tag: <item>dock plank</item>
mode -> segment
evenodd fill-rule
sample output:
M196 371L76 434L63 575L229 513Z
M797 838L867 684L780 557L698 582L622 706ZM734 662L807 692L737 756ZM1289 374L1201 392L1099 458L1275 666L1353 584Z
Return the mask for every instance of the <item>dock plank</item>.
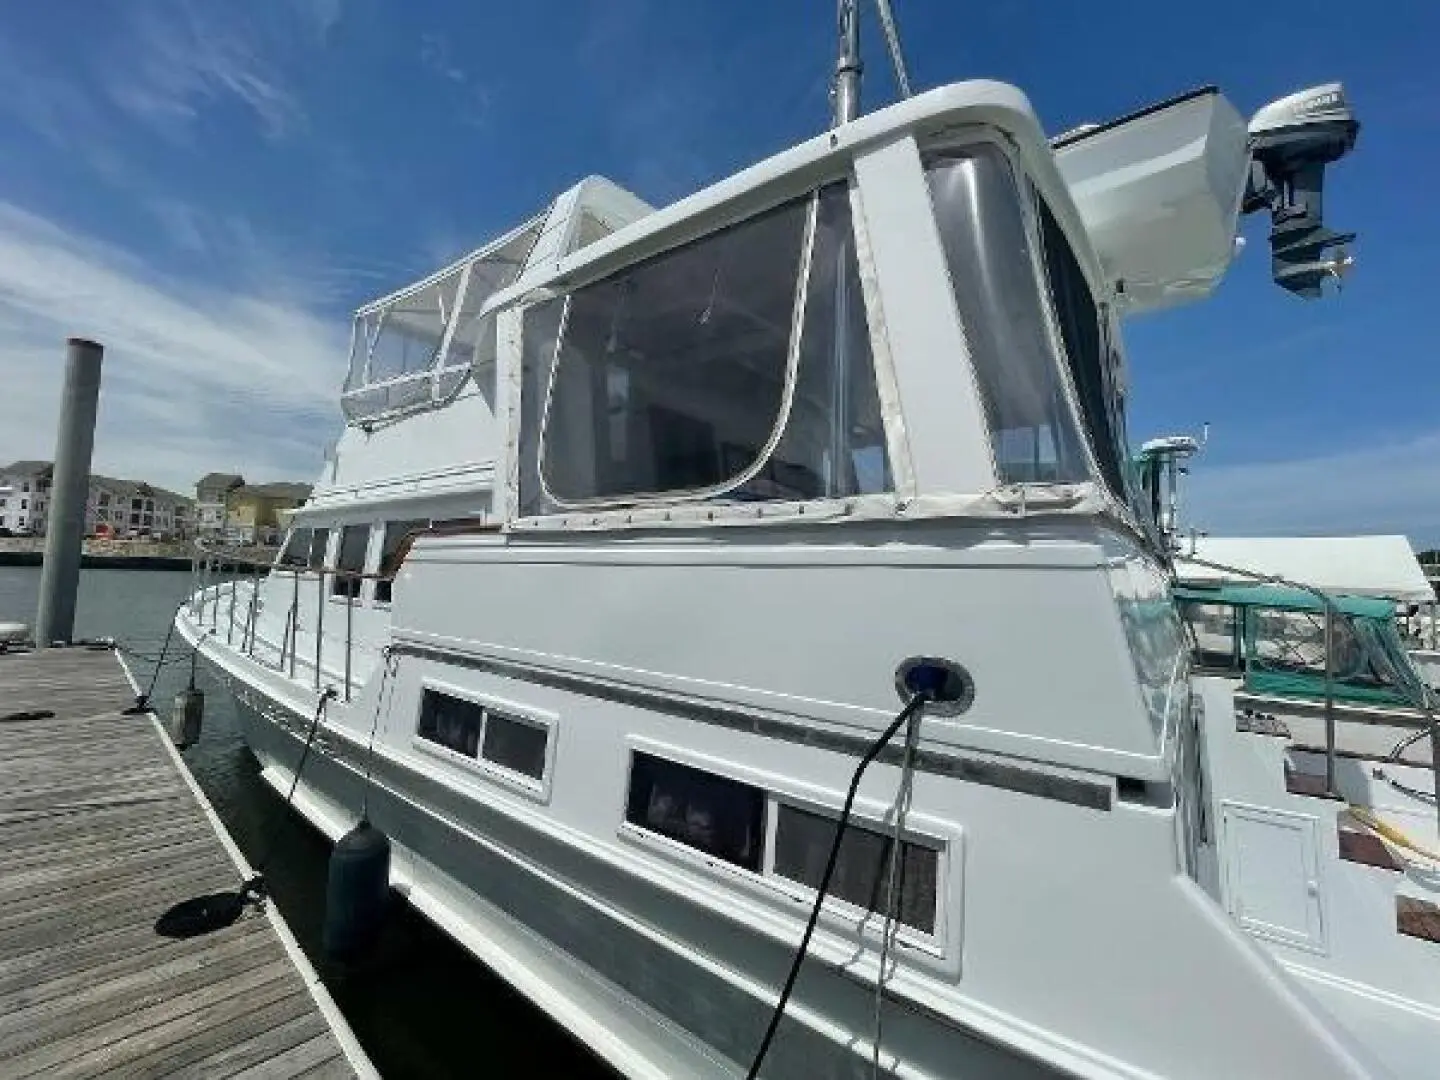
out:
M277 915L248 906L236 922L203 936L177 940L157 933L158 918L180 900L237 888L241 874L214 822L150 716L123 715L135 695L114 653L76 648L0 655L0 903L0 1075L62 1077L179 1075L272 1077L376 1075L333 1010L314 995L312 973L285 942ZM13 719L13 712L48 710L53 716Z
M291 995L236 1019L215 1035L224 1048L207 1054L205 1046L190 1042L142 1057L131 1063L128 1069L117 1069L116 1078L164 1075L169 1080L204 1080L211 1077L223 1077L271 1058L326 1031L322 1019L311 1010L304 1007L303 995Z

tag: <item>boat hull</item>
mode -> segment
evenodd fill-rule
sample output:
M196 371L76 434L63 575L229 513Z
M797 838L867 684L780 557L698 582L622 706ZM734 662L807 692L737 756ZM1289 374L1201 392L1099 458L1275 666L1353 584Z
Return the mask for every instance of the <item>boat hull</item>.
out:
M713 919L697 939L709 946L704 953L641 924L615 902L648 887L644 881L597 866L546 830L508 824L420 773L376 758L367 799L363 750L338 748L328 740L309 755L295 793L296 810L333 839L355 823L365 800L370 819L392 839L395 884L408 901L620 1071L630 1076L740 1076L763 1032L790 957L789 950ZM874 989L816 963L809 968L767 1060L764 1076L854 1079L872 1076L871 1043L852 1034L873 1027ZM886 1003L882 1064L904 1058L906 1076L981 1076L1015 1080L1072 1075L998 1046L945 1020ZM302 750L308 719L237 681L234 690L243 733L269 784L284 795ZM759 985L715 964L714 955L734 956L733 947L748 961L743 967L769 969L774 980ZM927 1060L944 1068L912 1067Z

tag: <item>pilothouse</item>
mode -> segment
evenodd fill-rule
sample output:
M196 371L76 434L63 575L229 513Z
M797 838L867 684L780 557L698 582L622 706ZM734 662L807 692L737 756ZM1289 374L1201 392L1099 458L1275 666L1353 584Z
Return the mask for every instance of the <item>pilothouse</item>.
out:
M1052 146L1021 91L979 80L934 89L836 127L663 210L594 177L527 222L432 277L361 310L342 405L348 423L275 568L249 580L204 580L176 625L230 679L265 779L332 838L366 815L393 843L392 881L412 904L626 1076L1372 1076L1371 1058L1265 957L1201 883L1211 831L1186 640L1171 598L1168 563L1129 465L1120 318L1131 310L1203 297L1233 254L1237 219L1255 159L1233 108L1210 91ZM856 102L852 4L836 98Z

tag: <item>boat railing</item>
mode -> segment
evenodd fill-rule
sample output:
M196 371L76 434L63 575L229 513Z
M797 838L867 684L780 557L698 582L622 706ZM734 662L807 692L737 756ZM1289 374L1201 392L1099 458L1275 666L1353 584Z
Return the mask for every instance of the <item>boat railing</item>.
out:
M1337 737L1335 695L1334 657L1336 614L1334 599L1326 592L1311 585L1274 575L1220 563L1190 554L1185 557L1188 562L1211 569L1264 583L1297 589L1314 597L1322 604L1324 613L1324 711L1325 749L1325 789L1327 795L1339 798L1336 781ZM1429 736L1431 744L1431 767L1436 793L1440 796L1440 726L1437 722L1433 693L1423 679L1417 678L1413 703L1424 716L1422 731ZM1440 801L1437 801L1437 823L1440 823ZM1411 688L1404 686L1407 695Z
M341 681L343 700L350 701L354 691L355 605L365 581L394 581L395 574L347 570L336 566L287 564L242 550L198 545L192 554L191 587L186 609L195 624L242 653L293 679L299 665L311 668L314 688L319 691L325 681L325 617L332 589L336 599L343 599L345 608ZM279 643L266 641L259 632L259 617L262 605L260 584L267 577L290 579L290 592ZM301 657L300 630L303 604L308 602L309 580L313 579L315 611L313 656ZM335 582L345 583L343 588L335 588Z

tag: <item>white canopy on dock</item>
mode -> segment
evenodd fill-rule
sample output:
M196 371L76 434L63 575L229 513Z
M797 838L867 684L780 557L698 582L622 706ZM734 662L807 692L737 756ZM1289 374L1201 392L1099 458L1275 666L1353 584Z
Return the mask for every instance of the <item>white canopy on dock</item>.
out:
M1341 537L1197 537L1191 552L1198 558L1264 574L1277 576L1339 594L1384 597L1407 603L1433 603L1436 597L1406 537L1397 534ZM1181 556L1175 562L1180 581L1190 584L1212 584L1227 581L1243 582L1248 579L1200 565Z

